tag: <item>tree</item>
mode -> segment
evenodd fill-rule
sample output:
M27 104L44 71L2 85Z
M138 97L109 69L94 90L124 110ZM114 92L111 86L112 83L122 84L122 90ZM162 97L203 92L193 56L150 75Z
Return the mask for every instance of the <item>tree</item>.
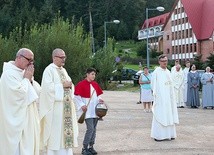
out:
M212 53L211 52L209 57L207 57L206 66L208 66L212 69L214 70L214 54Z
M142 42L138 45L136 49L137 55L137 56L141 56L142 58L146 58L147 54L147 50L145 49L147 49L146 42L144 41Z
M109 39L108 41L107 48L103 48L97 51L94 56L92 60L92 66L98 70L97 79L97 80L100 84L103 89L106 89L108 84L108 81L112 75L112 71L114 70L114 62L115 60L113 50L113 40Z
M194 55L194 59L193 63L195 64L197 69L202 69L203 64L201 60L202 55L201 54L197 55L198 54Z

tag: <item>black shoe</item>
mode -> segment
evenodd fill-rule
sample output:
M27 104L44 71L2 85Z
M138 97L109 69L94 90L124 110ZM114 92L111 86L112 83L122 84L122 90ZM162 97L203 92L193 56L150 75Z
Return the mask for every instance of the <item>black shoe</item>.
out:
M86 149L84 148L83 147L82 152L81 154L84 155L94 155L88 150L90 149Z
M160 142L164 140L153 139L157 142Z
M184 108L184 106L179 107L182 108Z
M96 149L95 151L93 147L89 148L88 150L92 155L96 155L97 153Z
M143 102L140 101L138 102L137 103L137 104L141 104Z
M171 138L171 140L175 140L175 138Z

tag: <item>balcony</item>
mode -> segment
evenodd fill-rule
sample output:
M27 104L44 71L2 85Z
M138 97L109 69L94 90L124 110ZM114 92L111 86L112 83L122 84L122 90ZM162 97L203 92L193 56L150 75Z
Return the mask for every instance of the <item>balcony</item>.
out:
M158 31L154 32L149 32L148 37L148 38L152 38L162 36L163 35L163 31ZM146 31L141 30L139 31L138 32L138 40L143 40L147 38Z

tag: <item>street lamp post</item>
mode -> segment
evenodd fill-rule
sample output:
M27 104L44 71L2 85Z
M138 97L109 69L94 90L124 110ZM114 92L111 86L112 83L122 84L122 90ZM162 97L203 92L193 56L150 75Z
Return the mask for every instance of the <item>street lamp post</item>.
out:
M165 10L165 8L160 6L156 8L146 8L146 28L147 34L146 38L147 48L146 47L147 53L147 66L149 69L150 63L149 65L150 61L149 51L148 40L149 35L148 24L149 26L148 17L148 11L151 10L157 10L161 12Z
M121 22L118 20L114 20L110 22L104 22L104 40L105 38L104 42L104 46L106 49L107 45L107 39L106 26L108 23L112 23L119 24Z

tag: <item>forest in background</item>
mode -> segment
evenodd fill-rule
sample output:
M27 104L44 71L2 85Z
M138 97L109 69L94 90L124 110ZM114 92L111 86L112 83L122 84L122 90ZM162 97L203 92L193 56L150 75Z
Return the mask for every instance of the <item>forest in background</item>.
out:
M43 71L48 64L51 63L51 51L56 48L62 48L68 57L65 67L75 84L84 77L85 69L90 66L94 67L100 72L97 76L97 81L101 84L102 88L106 89L108 85L108 80L112 75L112 71L118 68L115 64L116 48L117 41L132 40L136 40L137 36L137 32L145 19L145 8L155 8L158 6L162 6L166 9L164 13L170 11L175 0L150 0L147 4L147 0L0 0L0 66L4 66L3 63L14 59L15 55L19 48L24 47L30 48L34 52L35 58L35 79L40 83ZM91 12L96 50L96 54L92 52L91 44L91 36L89 32L89 12ZM120 20L120 24L108 24L107 29L108 43L106 48L104 48L104 22L108 22L116 19ZM150 17L160 14L158 11L150 11L149 16ZM2 73L2 67L0 69L0 73Z
M0 33L4 36L9 36L10 32L15 28L20 27L24 36L24 30L29 29L32 25L39 24L39 25L52 23L55 18L59 15L65 19L73 20L77 23L81 20L84 26L84 30L89 33L89 9L91 12L93 23L93 27L95 42L96 46L103 46L104 36L104 30L103 26L105 21L111 21L116 19L120 20L120 24L108 24L107 32L109 37L113 37L117 40L122 40L137 39L137 32L143 23L145 19L145 8L155 8L158 6L163 6L166 10L160 14L170 11L175 0L0 0ZM149 17L155 16L161 13L157 11L149 11Z

